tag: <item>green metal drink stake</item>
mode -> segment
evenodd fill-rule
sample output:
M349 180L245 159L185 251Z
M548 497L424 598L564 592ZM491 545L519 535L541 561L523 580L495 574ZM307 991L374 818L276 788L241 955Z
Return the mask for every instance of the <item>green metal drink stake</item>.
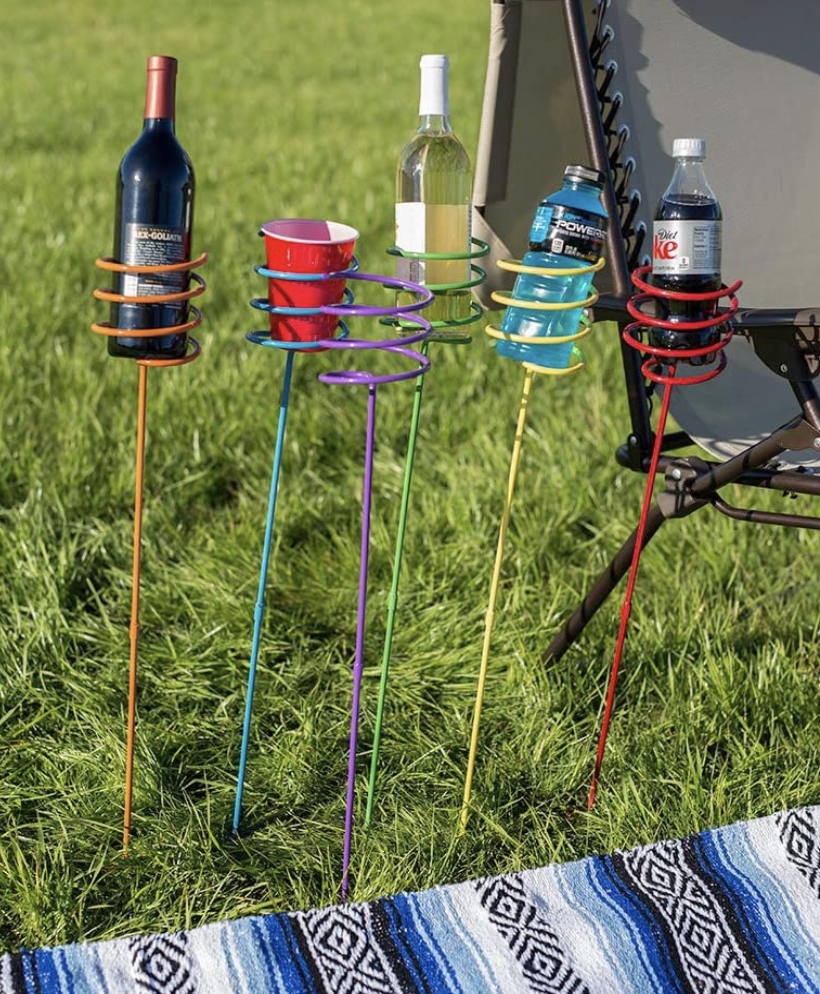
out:
M389 596L379 694L375 723L365 821L366 828L371 824L375 799L378 763L395 623L412 477L424 382L424 376L417 380L415 390L394 559L391 589ZM482 312L479 304L471 303L470 312L466 317L451 321L433 321L434 334L419 347L425 357L431 340L451 344L469 344L471 340L469 334L461 330L461 326L472 323L481 317ZM488 255L489 245L476 239L471 239L476 250L462 254L432 253L412 253L393 248L388 250L388 254L416 259L449 260L458 259L471 260ZM486 277L484 270L470 262L470 279L460 283L430 284L427 288L437 293L445 293L452 290L467 290L483 282ZM398 324L409 332L416 327L412 321L383 319L384 323Z
M385 639L373 744L365 821L365 827L370 826L375 796L378 758L392 644L397 607L401 568L416 443L425 377L419 376L416 382L400 511L391 588L388 603ZM424 341L418 350L426 357L428 349L428 341Z

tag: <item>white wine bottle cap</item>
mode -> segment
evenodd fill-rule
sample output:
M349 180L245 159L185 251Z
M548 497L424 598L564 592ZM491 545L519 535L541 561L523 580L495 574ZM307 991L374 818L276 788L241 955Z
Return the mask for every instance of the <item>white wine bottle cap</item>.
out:
M448 82L448 56L440 54L422 55L420 62L421 74L421 82L419 116L434 115L449 117Z

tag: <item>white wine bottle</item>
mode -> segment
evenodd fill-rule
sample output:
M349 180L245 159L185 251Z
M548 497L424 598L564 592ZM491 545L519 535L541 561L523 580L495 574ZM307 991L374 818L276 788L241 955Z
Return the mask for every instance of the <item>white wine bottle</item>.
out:
M421 60L420 124L417 132L402 151L397 172L395 220L397 248L413 253L464 254L470 251L472 171L468 155L449 124L448 59L446 55L422 55ZM397 277L425 285L463 283L470 279L470 264L466 259L452 260L411 259L399 257L397 261ZM466 318L470 312L470 289L437 292L435 301L422 312L430 321L450 321ZM399 302L407 296L399 294Z

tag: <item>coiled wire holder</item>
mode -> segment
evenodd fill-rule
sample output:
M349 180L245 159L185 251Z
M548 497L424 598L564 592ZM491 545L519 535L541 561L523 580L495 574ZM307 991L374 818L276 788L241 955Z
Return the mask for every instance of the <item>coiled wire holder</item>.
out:
M140 584L146 411L147 405L147 381L149 369L187 365L197 359L201 353L200 343L191 336L188 340L188 350L183 357L171 359L144 358L135 360L139 369L135 466L135 492L130 633L129 685L128 690L125 786L122 852L128 854L132 823L132 808L139 632ZM113 273L145 275L187 272L196 285L188 290L159 295L127 296L102 287L93 291L94 298L111 303L128 304L152 304L175 303L192 300L205 292L206 284L203 278L192 270L208 261L204 252L196 259L175 264L152 266L124 265L110 258L98 258L95 263L102 270ZM201 325L203 318L198 308L190 304L193 318L179 325L146 329L122 329L113 327L109 322L92 323L91 331L106 337L144 338L186 333Z
M290 394L294 357L297 351L344 350L363 352L378 350L411 360L414 367L399 372L379 375L363 370L322 372L318 377L321 382L331 385L368 386L368 397L356 638L352 675L353 679L341 890L342 899L347 900L352 838L360 695L363 670L372 483L377 387L382 384L423 378L430 366L429 358L409 346L425 341L432 331L432 324L416 313L432 301L432 292L417 284L384 276L358 272L356 259L346 271L323 274L280 272L257 266L255 270L262 277L298 281L344 278L349 281L380 284L386 288L414 293L418 299L404 306L377 307L355 303L349 287L342 303L311 308L271 306L263 297L252 300L250 306L270 314L293 315L324 314L340 318L340 332L337 337L315 341L284 341L271 337L270 331L252 331L245 337L254 344L286 353L281 393L258 592L254 613L254 624L232 828L234 836L239 835L260 638L265 606L265 595ZM416 330L391 339L373 340L351 339L344 319L357 317L394 319L402 323L411 320Z
M663 396L633 553L620 618L620 622L601 726L594 770L587 803L588 811L594 805L605 749L619 671L644 539L647 518L652 502L654 485L673 388L706 382L720 375L726 367L725 347L732 338L731 320L738 307L736 292L742 285L741 280L712 292L690 294L656 288L645 280L653 267L646 265L635 270L630 278L638 291L627 303L628 314L635 320L623 330L623 339L627 345L647 355L641 370L650 381L664 386ZM646 314L642 308L659 300L712 304L724 297L728 298L729 308L714 317L694 322L672 322ZM711 328L719 329L720 337L714 343L698 348L665 348L642 341L644 335L655 328L676 332L694 332ZM717 360L714 367L703 372L683 377L677 375L677 363L690 364L696 358L705 366Z
M394 556L391 586L388 602L386 625L377 709L374 730L365 821L366 828L372 821L376 794L378 765L395 625L411 486L425 377L419 377L416 382ZM465 253L412 252L393 246L386 251L393 257L425 261L469 261L470 273L468 279L460 282L425 284L426 289L436 294L445 294L450 291L469 290L485 281L487 272L473 261L489 254L489 245L481 240L472 238L474 249ZM468 345L472 340L470 334L463 329L481 318L482 310L478 303L471 301L468 315L459 319L431 321L432 333L420 344L421 355L427 356L430 342L435 342L450 345ZM411 319L393 315L380 319L383 324L398 326L410 331L421 326Z
M588 298L573 302L548 302L521 300L501 291L492 292L491 298L502 305L536 311L581 310L579 331L570 335L558 336L525 336L502 332L499 327L488 325L484 330L489 337L529 345L536 345L548 348L572 342L573 346L568 365L562 369L526 361L521 362L525 372L523 388L512 452L504 506L500 524L495 561L491 580L482 651L476 694L471 735L462 806L459 821L459 835L464 836L468 824L473 780L497 599L507 531L510 520L513 496L520 462L530 396L534 379L537 374L552 376L565 376L578 373L586 363L576 343L590 333L591 328L588 315L582 312L597 301L598 293L592 288ZM550 269L525 265L517 260L506 259L498 261L497 265L504 270L520 274L567 277L599 272L606 263L602 256L597 262L587 267L560 269Z

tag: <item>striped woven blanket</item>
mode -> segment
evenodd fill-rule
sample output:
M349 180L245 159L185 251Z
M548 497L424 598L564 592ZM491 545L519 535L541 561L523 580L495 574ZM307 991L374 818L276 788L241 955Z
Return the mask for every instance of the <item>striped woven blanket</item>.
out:
M235 994L527 994L696 994L820 994L820 808L815 806L610 855L359 904L222 922L189 931L0 956L0 994Z

